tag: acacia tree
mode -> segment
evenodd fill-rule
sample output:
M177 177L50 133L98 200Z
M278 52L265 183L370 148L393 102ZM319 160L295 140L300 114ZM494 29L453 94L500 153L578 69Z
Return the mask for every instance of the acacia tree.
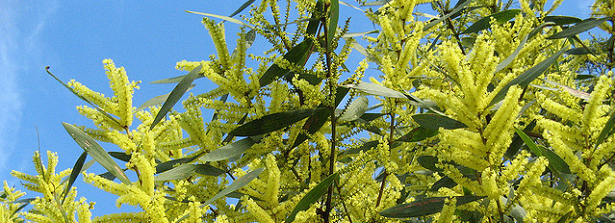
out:
M545 0L519 0L519 8L511 8L513 1L481 0L440 1L420 0L364 2L366 15L378 28L375 32L349 33L349 20L340 23L339 2L334 0L282 2L265 0L257 3L251 0L230 17L200 13L242 25L242 31L233 50L229 52L223 24L204 17L203 21L218 51L206 61L180 61L176 68L190 72L185 76L158 81L178 84L171 93L152 99L136 110L131 99L138 82L130 82L124 69L116 67L111 59L103 61L114 95L108 98L72 80L64 86L90 104L76 108L95 123L92 127L64 124L65 129L85 151L72 169L56 172L57 155L48 151L46 167L37 152L33 159L37 174L13 173L27 190L40 193L33 199L22 199L25 195L5 183L0 211L3 222L33 221L38 222L332 222L459 222L562 222L613 221L614 156L615 152L613 83L615 5L609 0L596 0L589 19L549 15L562 1L547 5ZM87 182L117 196L117 205L129 204L140 207L143 211L91 217L92 204L84 198L77 199L73 182L81 176ZM171 109L201 76L209 79L218 87L208 92L192 95L182 102L183 112ZM258 56L245 54L257 35L272 45L271 49ZM593 38L581 39L579 34L598 26L607 34L606 40ZM345 63L353 49L366 57L352 71ZM380 75L370 83L362 81L368 65L375 66ZM96 174L85 171L95 161L110 172ZM116 144L122 151L106 152L96 141ZM417 4L431 4L432 12L415 12ZM252 8L241 20L230 18L247 7ZM213 110L213 118L203 114L205 109ZM124 172L135 172L137 177L128 177ZM85 163L87 155L94 161Z

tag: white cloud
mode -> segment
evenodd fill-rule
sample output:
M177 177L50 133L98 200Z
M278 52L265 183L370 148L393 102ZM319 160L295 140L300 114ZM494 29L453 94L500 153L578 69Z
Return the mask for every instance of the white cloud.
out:
M40 35L45 26L47 19L54 13L56 3L29 2L10 0L0 1L0 155L0 177L5 178L9 170L25 165L17 163L8 163L15 150L19 145L19 140L18 132L21 127L23 110L24 104L19 80L20 76L28 70L30 64L36 64L37 58L41 58L38 52Z

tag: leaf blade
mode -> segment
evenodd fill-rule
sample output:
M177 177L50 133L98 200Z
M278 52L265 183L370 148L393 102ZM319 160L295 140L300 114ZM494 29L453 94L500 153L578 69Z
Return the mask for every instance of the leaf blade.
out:
M86 152L95 160L116 177L123 183L127 184L131 184L131 182L122 170L117 163L115 163L109 154L90 136L82 130L73 125L66 123L62 123L64 127L69 134L77 143Z
M195 68L179 82L175 88L171 92L158 113L150 127L150 131L161 121L172 108L180 99L190 87L200 72L202 65Z
M310 206L326 193L328 188L338 179L339 175L338 173L334 173L321 181L320 183L313 188L307 193L304 196L297 204L291 212L289 216L285 221L287 223L293 222L298 212L309 209Z

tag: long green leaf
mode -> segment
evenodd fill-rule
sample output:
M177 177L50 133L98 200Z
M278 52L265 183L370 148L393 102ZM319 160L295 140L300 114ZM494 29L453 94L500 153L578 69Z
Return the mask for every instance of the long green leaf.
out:
M251 28L249 29L254 29L255 27L242 21L238 19L232 18L231 17L214 14L209 13L197 12L185 10L189 13L197 14L220 19L233 23L244 26Z
M156 116L151 126L150 125L150 130L154 128L166 115L172 108L180 99L190 87L200 72L202 65L200 65L194 69L185 77L184 77L172 91L164 103L162 107Z
M266 168L258 168L248 173L240 178L236 180L230 185L208 200L204 202L201 206L201 207L205 207L210 204L210 203L231 193L243 187L260 175L265 169Z
M78 93L72 88L62 81L52 73L49 71L50 67L46 67L46 72L55 79L55 80L61 84L76 96L89 104L98 111L107 117L111 120L119 125L120 125L120 122L114 117L102 109L97 105L91 102L84 97L82 96Z
M547 39L555 39L571 37L600 25L601 24L609 20L609 16L604 18L596 19L588 19L578 23L576 25L554 34L546 38Z
M456 206L459 206L485 198L485 196L456 196L454 197L436 197L420 199L416 201L409 203L396 206L385 210L380 212L379 214L386 217L399 218L419 217L428 215L440 212L443 208L446 199L456 198Z
M562 49L550 57L541 62L535 66L529 69L511 81L502 88L496 95L489 104L488 107L493 105L504 99L507 92L513 85L519 85L522 87L526 87L531 82L547 70L552 64L556 62L559 57L566 51L566 48L562 48Z
M122 170L117 163L115 163L109 154L90 136L82 130L73 125L66 123L62 123L66 130L77 143L81 147L95 160L116 177L122 182L126 184L131 184L131 182Z
M230 15L228 16L231 17L232 17L243 11L243 10L252 4L255 0L249 0L244 3L235 11Z
M64 190L62 194L62 204L65 200L67 195L70 189L81 172L83 166L87 157L87 152L84 151L80 156L74 165L72 169L68 179L68 183Z
M423 127L427 129L436 131L440 128L448 129L452 129L463 128L467 127L465 124L454 119L444 116L436 114L428 113L424 113L418 114L412 116L415 122L416 122Z
M327 38L328 46L333 46L333 42L334 36L337 30L337 26L339 18L339 0L332 0L330 1L329 10L330 14L329 15L329 23L327 27ZM331 51L334 49L327 49Z
M137 108L137 111L140 111L149 107L157 105L162 104L167 100L170 94L171 93L167 93L167 94L157 96L148 100L141 105ZM194 87L195 86L197 86L195 84L191 84L187 91L188 91Z
M313 44L310 39L307 39L292 48L284 55L284 59L293 64L302 66L306 62L310 55ZM276 64L271 65L259 80L260 86L265 86L269 84L278 78L283 76L290 72L290 70L281 68Z
M428 129L424 127L420 126L420 127L415 128L408 133L401 137L397 139L396 140L396 141L409 142L417 142L434 136L438 134L438 130Z
M367 97L362 96L362 97L357 98L353 101L350 104L343 112L338 118L338 120L343 121L347 121L347 122L356 120L360 118L366 111L368 107L368 101Z
M423 31L425 31L437 25L441 22L451 17L461 11L464 10L467 5L473 1L469 0L458 5L449 13L439 18L432 21L426 25L424 26Z
M200 160L204 162L212 162L224 160L243 154L247 150L258 141L249 137L245 138L219 148L208 153L201 157Z
M309 191L297 204L291 212L289 216L285 221L287 223L293 222L295 219L297 213L301 211L309 209L310 206L317 201L326 193L328 188L339 178L339 173L334 173L321 181L321 182Z
M331 114L327 109L317 109L308 119L304 124L303 129L307 132L303 133L303 132L298 135L292 147L293 149L308 139L308 135L312 135L313 134L322 128L322 127L326 122ZM350 88L342 87L338 87L336 92L335 101L335 108L339 105L348 92ZM325 104L321 104L318 108L325 108Z
M349 84L344 86L346 87L355 89L360 90L368 94L379 96L395 98L407 99L406 95L400 92L386 87L375 83L363 82L358 83L360 84Z
M613 127L615 124L615 109L610 112L610 116L607 122L601 131L595 143L594 148L597 149L598 147L604 140L605 139L613 133Z
M579 18L575 17L567 16L545 16L543 20L545 22L552 22L556 25L564 25L582 22L583 20Z
M545 148L546 147L536 145L529 136L528 136L521 130L515 127L515 130L518 136L523 140L530 150L533 153L537 156L542 156L546 157L549 162L548 166L550 170L556 173L562 173L569 174L571 173L568 164L560 157L552 151Z
M182 180L192 176L197 173L207 175L217 176L223 173L225 171L207 164L183 164L167 171L161 173L155 177L155 181L161 181Z
M316 109L300 109L298 110L293 110L289 111L270 114L249 122L233 130L229 134L236 136L255 136L260 135L281 129L289 126L308 117L313 114Z
M462 34L477 33L490 27L490 23L492 18L496 19L497 23L501 24L508 21L512 19L518 14L522 12L522 10L520 9L509 9L511 10L506 10L499 12L493 14L485 17L477 21L465 30Z

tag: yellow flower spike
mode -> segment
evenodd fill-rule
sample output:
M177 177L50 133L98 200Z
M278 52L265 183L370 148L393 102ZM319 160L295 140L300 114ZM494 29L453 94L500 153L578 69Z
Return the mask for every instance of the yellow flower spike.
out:
M208 18L203 18L202 24L207 28L216 48L217 55L219 58L219 62L225 70L229 68L230 58L226 42L223 23L215 24L214 21Z
M80 114L93 121L94 123L99 129L104 130L114 129L119 131L124 130L123 126L109 118L109 117L101 113L96 109L86 106L77 106L77 109Z
M543 135L547 140L550 144L556 154L560 156L569 166L571 172L577 174L582 180L587 181L591 186L595 182L596 176L593 170L586 166L574 153L567 145L562 142L561 137L554 132L550 132L546 129L543 134Z
M599 106L603 104L603 100L607 97L607 92L609 92L612 87L612 82L610 78L605 75L599 76L599 78L594 90L590 95L590 99L583 112L582 123L581 131L586 135L593 135L592 132L597 132L598 135L601 129L594 129L592 125L593 121L604 114L604 112L600 112ZM611 74L613 72L608 72Z
M607 177L601 181L596 184L591 193L586 201L586 206L587 210L592 210L596 208L601 202L606 195L611 192L611 191L615 186L615 176L611 171L611 174ZM608 167L603 167L606 168L610 168Z
M96 187L112 194L117 195L119 196L124 194L129 189L129 185L117 183L114 182L101 177L95 174L91 173L88 174L84 173L84 181L87 183L91 184Z
M94 91L85 86L78 82L72 79L66 84L70 87L81 96L88 100L90 102L98 106L103 110L110 113L115 113L115 104L110 98L106 98L104 94Z
M78 204L77 210L77 214L78 222L83 223L91 223L92 214L90 210L91 209L93 208L91 203L86 203L86 199L85 198L81 198Z
M444 223L453 222L454 217L455 218L454 214L456 209L456 198L450 198L446 199L445 204L440 214L435 222L440 223Z
M275 207L279 205L278 199L279 190L280 188L281 174L277 164L275 158L272 154L269 154L266 159L265 162L266 169L268 173L267 187L265 192L265 196L270 206L271 207Z
M578 122L582 120L582 114L575 110L554 101L542 94L537 94L538 103L542 106L541 107L565 120L576 122Z
M131 126L133 118L133 113L134 109L132 105L132 100L134 89L138 89L137 82L130 82L123 67L116 68L112 60L108 59L103 60L103 61L107 76L109 80L109 84L115 95L114 99L117 103L116 107L112 113L118 116L120 118L118 120L123 128Z
M515 85L509 89L500 107L496 112L490 122L484 130L483 137L487 139L485 146L492 148L491 154L489 158L491 162L497 162L491 164L497 164L502 161L500 160L506 150L512 139L513 127L515 123L515 120L521 108L521 106L518 100L523 90Z
M250 198L248 198L244 200L244 202L248 211L253 217L253 218L259 222L268 223L273 223L275 222L268 213L264 210L255 202Z
M148 196L153 196L154 192L154 175L156 172L155 167L150 160L147 159L146 156L138 152L132 153L132 157L129 163L127 163L127 167L136 169L139 173L139 177L140 187Z
M93 220L94 223L98 223L117 222L147 222L147 217L146 219L145 213L141 212L137 213L119 213L111 214L95 217Z

